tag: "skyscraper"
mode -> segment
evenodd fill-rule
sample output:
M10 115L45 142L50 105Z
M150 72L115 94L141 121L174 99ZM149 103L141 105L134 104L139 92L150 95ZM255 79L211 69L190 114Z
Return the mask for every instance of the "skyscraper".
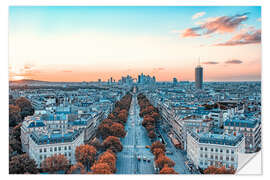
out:
M195 69L195 84L197 89L202 89L203 81L203 69L200 65L200 62L199 64Z

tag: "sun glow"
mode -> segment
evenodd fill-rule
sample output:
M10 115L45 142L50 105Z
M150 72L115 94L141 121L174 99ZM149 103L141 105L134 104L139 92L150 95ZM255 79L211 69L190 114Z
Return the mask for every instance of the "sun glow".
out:
M17 80L21 80L25 78L22 76L14 76L12 77L11 78L11 79L16 81Z

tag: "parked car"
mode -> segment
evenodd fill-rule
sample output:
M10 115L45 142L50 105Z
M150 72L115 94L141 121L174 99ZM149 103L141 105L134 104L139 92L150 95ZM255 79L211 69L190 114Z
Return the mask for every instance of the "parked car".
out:
M145 156L144 155L143 159L145 162L147 160Z
M167 156L168 155L172 155L174 153L171 151L166 151Z

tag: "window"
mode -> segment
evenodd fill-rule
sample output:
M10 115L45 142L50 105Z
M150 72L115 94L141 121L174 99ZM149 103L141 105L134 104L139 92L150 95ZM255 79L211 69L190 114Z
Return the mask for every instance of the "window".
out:
M46 150L48 149L44 148L44 152L48 151Z
M234 161L234 157L231 157L231 161Z
M67 158L67 153L65 151L65 155Z
M226 153L229 153L229 150L227 148Z
M55 146L54 151L57 151L57 147L56 148Z
M44 159L48 158L46 157L48 156L44 155Z
M69 156L71 156L71 153L69 151Z
M229 161L229 156L226 156L226 161Z
M213 148L211 148L211 152L213 152Z
M69 150L71 150L71 146L69 146Z
M200 149L202 152L203 148L203 147L201 147Z
M234 150L231 150L231 154L234 154Z
M50 152L52 152L52 147L50 147Z
M200 154L201 159L203 156L203 154Z
M67 146L66 147L65 145L64 150L67 150Z
M207 151L207 147L205 147L205 151Z
M42 160L42 155L40 155L40 160Z
M210 159L213 159L213 155L212 156L211 154Z
M215 156L215 160L218 160L218 156Z
M206 153L205 156L206 159L208 157Z
M223 160L223 156L220 156L220 160Z
M61 151L61 147L58 147L58 150Z
M218 152L218 149L216 147L215 152Z
M221 154L223 151L221 148L220 150Z

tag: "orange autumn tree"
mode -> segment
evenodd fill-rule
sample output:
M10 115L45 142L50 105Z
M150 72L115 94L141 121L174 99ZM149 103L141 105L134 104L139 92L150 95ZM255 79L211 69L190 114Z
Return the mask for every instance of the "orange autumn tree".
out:
M86 172L85 168L82 163L79 162L75 164L76 165L71 166L68 172L66 173L71 174L86 174Z
M160 148L155 148L153 151L154 157L155 155L155 160L158 159L159 156L162 155L164 156L165 154L164 150Z
M114 153L110 150L108 150L105 152L101 155L100 155L98 160L97 163L104 163L108 164L111 169L111 170L114 174L116 171L116 157Z
M91 167L92 173L93 174L113 174L113 173L110 167L107 163L96 163Z
M156 161L155 159L155 163L158 168L161 169L163 168L166 163L168 166L169 167L173 167L175 164L175 162L168 157L163 155L160 155L157 159Z
M110 126L111 134L112 136L121 137L121 138L125 137L126 133L126 132L123 125L119 123L113 123L111 127Z
M153 143L152 142L151 148L150 148L152 153L153 153L155 148L161 148L165 153L166 151L166 149L165 145L160 142L161 141L157 141Z
M103 141L102 145L106 150L109 149L113 151L114 153L122 151L123 148L119 138L114 136L110 136L108 137Z
M56 155L58 154L54 154L54 155L47 158L42 162L41 167L44 172L55 173L58 171L62 171L60 170L66 171L68 169L69 163L68 159L63 155L62 154Z
M203 173L206 174L234 174L235 172L234 168L232 166L230 169L226 169L225 166L219 167L214 166L212 165L205 169Z
M148 136L149 138L154 139L156 136L155 132L152 130L150 132L149 130Z
M162 169L161 169L159 173L162 174L178 174L174 169L170 167L169 167L166 163Z
M75 155L77 162L83 163L82 164L86 167L87 171L88 171L90 167L91 167L95 160L95 156L97 152L94 146L92 146L87 144L85 145L81 145L77 147L76 146Z

